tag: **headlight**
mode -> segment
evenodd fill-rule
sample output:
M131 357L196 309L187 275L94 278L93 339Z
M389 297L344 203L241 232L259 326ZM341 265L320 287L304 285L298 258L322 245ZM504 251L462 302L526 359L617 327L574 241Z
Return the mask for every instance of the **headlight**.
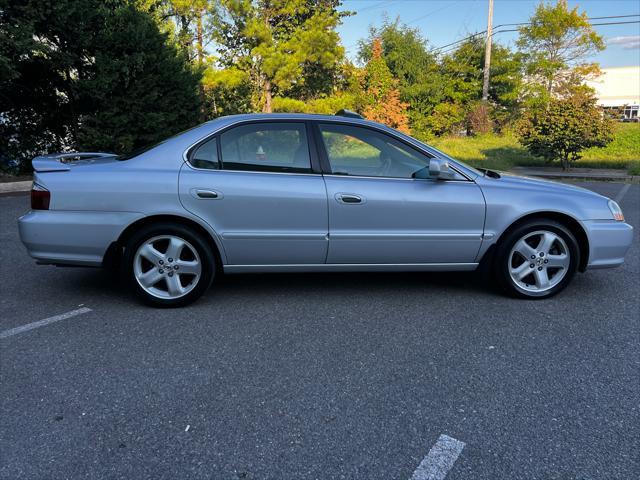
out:
M608 201L608 206L612 214L614 219L618 221L624 221L624 216L622 211L620 207L615 201L611 200Z

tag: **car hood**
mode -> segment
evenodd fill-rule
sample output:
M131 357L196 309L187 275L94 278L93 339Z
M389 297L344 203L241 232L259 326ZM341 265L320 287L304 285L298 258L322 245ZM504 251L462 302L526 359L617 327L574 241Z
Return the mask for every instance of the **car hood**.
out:
M599 194L587 189L573 185L552 181L518 175L513 173L499 172L501 178L497 179L489 178L485 176L488 180L496 181L508 186L515 188L528 188L538 190L544 190L556 192L564 192L574 194L581 194L593 197L607 198Z

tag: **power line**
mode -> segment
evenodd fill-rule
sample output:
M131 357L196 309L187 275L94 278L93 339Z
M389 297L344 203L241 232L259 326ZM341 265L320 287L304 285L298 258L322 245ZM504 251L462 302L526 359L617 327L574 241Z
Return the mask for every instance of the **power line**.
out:
M475 37L486 34L486 30L484 30L473 34L451 43L431 49L430 52L433 53L464 42ZM492 33L501 33L505 32L518 31L518 29L500 30L501 27L512 26L530 25L530 22L523 22L519 23L498 24L494 27L495 31ZM635 14L631 15L624 15L610 16L592 17L586 19L588 20L613 19L620 18L640 17L640 14ZM629 22L618 22L596 23L591 24L592 26L607 25L634 23L638 23L638 21L631 21ZM439 52L443 54L447 52ZM451 52L451 49L446 50Z
M626 24L636 24L640 23L640 19L635 21L612 22L596 23L591 24L594 26L615 25ZM520 31L517 29L505 29L501 30L494 30L491 35L493 36L499 33L514 32ZM443 54L449 53L456 50L458 47L452 47L438 53ZM485 31L472 35L474 36L467 37L460 42L455 43L460 43L473 37L487 33Z
M451 7L457 4L462 2L464 0L458 0L458 1L450 3L444 6L428 12L414 19L404 23L405 25L409 25L419 21L433 14L443 10ZM359 43L356 43L345 47L345 49L349 49L358 46ZM373 7L365 7L359 11L363 11L367 9ZM380 2L383 3L390 3L388 2ZM355 12L358 13L358 11Z

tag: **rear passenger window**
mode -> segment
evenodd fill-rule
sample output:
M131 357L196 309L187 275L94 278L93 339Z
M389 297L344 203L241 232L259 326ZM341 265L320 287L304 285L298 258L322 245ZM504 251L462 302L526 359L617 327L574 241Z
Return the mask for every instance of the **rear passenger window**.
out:
M217 139L213 138L200 145L194 150L190 156L189 163L196 168L207 169L220 169L219 164L217 148Z
M282 172L307 173L311 172L311 167L308 142L305 125L301 123L254 123L233 128L220 135L222 169L227 170L263 171Z

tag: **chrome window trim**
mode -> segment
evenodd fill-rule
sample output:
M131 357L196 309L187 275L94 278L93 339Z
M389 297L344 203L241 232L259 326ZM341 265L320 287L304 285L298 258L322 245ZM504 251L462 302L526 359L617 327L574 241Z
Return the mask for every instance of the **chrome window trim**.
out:
M442 157L442 153L423 144L416 139L407 135L404 135L385 125L380 124L380 126L347 121L349 120L338 119L334 120L315 120L317 126L321 134L321 123L333 124L348 125L372 130L380 134L389 136L398 142L411 148L426 156L440 159L448 161L452 169L467 180L454 180L457 181L467 181L474 182L473 178L461 171L462 166L458 166L453 158L446 156ZM397 178L401 179L404 177L386 177L364 176L354 176L352 177L371 178ZM344 177L348 177L352 175L337 175ZM406 180L417 180L412 178ZM335 174L326 174L330 176Z
M292 175L320 175L323 173L311 171L307 173L287 172L275 172L255 170L237 170L220 168L216 169L204 169L193 166L188 159L188 152L197 145L206 142L212 137L219 136L226 131L244 124L267 123L298 123L303 125L307 130L307 122L310 120L281 118L276 119L268 118L262 119L238 120L223 126L217 130L202 137L188 146L182 153L183 162L190 166L192 169L200 171L219 171L253 173L281 174ZM218 141L218 151L221 149L220 141ZM308 147L310 147L310 139L307 138ZM313 168L310 154L310 168ZM218 161L223 164L223 160L219 157Z
M309 176L314 176L314 177L322 175L321 173L311 172L307 173L287 172L281 172L261 171L251 170L211 169L204 169L195 167L185 160L184 164L193 170L206 172L225 173L229 174L234 173L257 174L282 175Z
M274 172L247 170L201 169L190 164L187 154L194 147L200 143L204 142L210 138L220 134L229 129L243 124L262 123L302 123L311 122L322 123L322 122L357 126L372 129L382 134L388 135L396 140L409 145L423 154L449 161L452 169L465 179L439 180L437 181L470 182L474 183L474 179L463 171L455 162L455 160L447 156L443 157L439 151L430 149L427 145L423 145L411 137L407 136L410 141L394 134L393 130L388 131L384 128L357 122L351 122L342 118L321 120L315 119L283 118L274 119L268 118L264 119L240 119L224 126L202 137L188 146L182 153L183 162L193 169L199 171L204 171L258 173L262 173L284 175L311 175L315 176L319 175L346 178L372 178L406 180L423 180L430 181L430 179L419 179L395 177L360 176L342 175L338 175L320 172L300 173L290 172Z
M328 177L341 178L372 179L387 180L410 181L417 181L433 183L448 182L452 182L475 183L471 180L466 178L462 179L438 179L434 178L424 179L397 177L372 176L354 175L330 174L323 174L323 176ZM464 176L462 173L459 174Z
M411 182L416 181L434 183L446 182L463 183L474 183L473 181L465 177L464 179L422 179L395 177L367 176L346 175L334 174L327 174L312 172L308 173L286 172L273 172L267 171L219 169L206 169L195 167L189 162L185 160L184 164L191 169L197 171L221 173L234 173L257 174L280 175L305 176L319 176L346 179L344 178L363 179L386 180L408 181ZM462 173L458 172L459 174L464 176Z

